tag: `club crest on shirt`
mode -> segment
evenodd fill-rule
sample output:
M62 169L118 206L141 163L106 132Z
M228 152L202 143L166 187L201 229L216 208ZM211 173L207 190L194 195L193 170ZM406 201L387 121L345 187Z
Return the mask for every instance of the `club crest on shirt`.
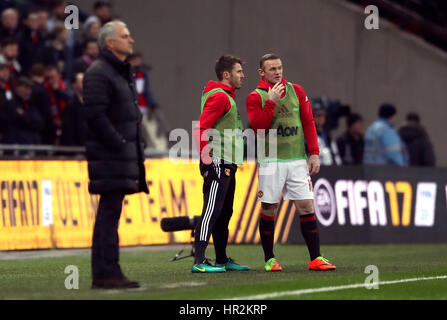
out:
M263 196L263 191L262 190L258 192L258 198L262 198Z
M225 173L227 176L231 176L230 175L231 170L229 168L225 168Z

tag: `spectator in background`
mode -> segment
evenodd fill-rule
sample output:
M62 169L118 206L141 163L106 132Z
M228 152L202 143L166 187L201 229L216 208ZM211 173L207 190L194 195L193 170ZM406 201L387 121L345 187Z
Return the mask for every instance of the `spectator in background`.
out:
M18 80L14 92L13 99L7 102L2 111L0 116L3 130L3 143L8 144L41 144L41 131L43 127L43 121L38 110L31 99L33 82L28 78L21 76Z
M13 98L11 89L12 91L10 80L10 70L8 65L0 62L0 118L3 111L3 110L7 103ZM3 135L2 124L0 120L0 142L2 141Z
M56 25L57 21L64 22L65 20L66 15L65 10L65 6L66 8L67 4L65 0L53 0L51 2L50 15L48 19L47 27L49 32L53 31L53 30Z
M13 38L6 38L1 41L0 46L1 51L0 56L0 63L5 63L9 67L12 78L17 78L21 72L21 66L18 60L19 54L19 46L17 40Z
M36 64L32 66L29 74L30 78L33 82L32 93L32 99L35 105L39 111L43 119L44 123L42 134L42 144L49 145L53 144L55 140L55 126L54 126L50 100L45 85L45 77L46 67L42 64Z
M396 131L393 127L396 117L397 110L394 105L385 103L380 106L378 115L379 117L367 130L365 136L365 147L363 160L364 164L388 164L401 166L405 166L407 163L404 146L401 141Z
M342 163L339 154L337 144L333 141L329 132L325 130L326 117L327 113L325 109L321 104L315 103L312 108L315 124L317 132L318 142L320 153L320 161L321 165L341 165Z
M420 118L417 113L409 112L406 117L406 124L399 129L399 134L402 140L406 145L409 156L409 166L435 166L435 154L433 146L426 130L420 123Z
M364 142L364 136L365 130L363 117L359 114L353 113L348 116L347 121L347 129L345 133L337 139L337 144L341 159L344 165L358 165L362 164L363 160Z
M111 5L109 2L105 1L96 1L93 6L94 14L97 18L98 17L102 25L106 24L107 22L111 21Z
M144 65L142 61L142 56L140 52L135 52L128 57L128 61L134 69L136 80L136 87L138 95L138 104L143 117L142 118L142 133L147 146L154 149L162 151L167 151L169 142L165 120L161 112L159 112L158 106L151 92L148 73L150 67Z
M19 41L19 61L22 68L22 73L27 74L33 64L44 61L45 55L45 45L46 39L41 36L39 32L39 20L38 15L35 9L30 9L24 16L24 28L20 33L18 37Z
M50 105L53 119L53 123L55 127L55 140L52 144L60 145L61 141L62 131L62 113L66 107L69 97L68 91L66 86L61 76L61 74L56 66L48 66L46 69L46 80L44 84L48 94L50 101Z
M82 55L86 41L93 40L98 40L98 37L99 31L101 27L101 23L99 19L95 16L89 16L85 21L83 24L82 29L82 33L81 38L77 40L75 52L76 52L76 57L78 57Z
M134 69L135 74L136 78L136 82L137 92L139 96L139 106L142 113L145 114L147 113L147 109L155 110L158 106L151 92L150 87L148 72L151 68L143 65L142 58L142 54L136 50L133 54L128 57L128 61Z
M67 78L71 74L71 70L73 62L70 58L68 51L67 43L69 34L67 30L62 22L58 21L53 29L49 35L49 39L47 43L45 58L45 64L50 65L56 65L58 69L62 72L62 76L65 81Z
M18 11L14 8L6 8L1 14L0 37L0 39L8 38L11 37L17 39L18 34L19 30L19 15Z
M48 25L49 13L47 9L43 7L39 7L36 11L38 18L38 30L41 35L45 38L48 36Z
M5 104L7 100L11 100L12 98L12 88L10 78L10 70L9 66L5 63L0 62L0 106L4 105Z
M60 26L61 25L65 28L65 19L67 15L65 12L65 9L68 4L65 0L52 0L51 3L50 17L47 24L49 33L54 35L53 31L55 31L61 35ZM64 28L67 34L62 36L67 38L65 42L65 64L64 69L59 69L63 74L64 79L68 82L71 76L71 70L72 64L77 56L76 53L76 48L75 29L66 29ZM79 11L79 17L81 20L83 15L82 11ZM54 29L59 28L59 31Z
M87 134L87 127L82 115L83 97L83 83L84 73L75 73L71 80L71 86L74 92L73 96L62 113L62 124L63 128L62 133L61 144L68 146L84 146Z
M73 66L72 71L73 74L81 73L85 73L85 72L92 63L98 58L99 54L99 47L96 39L89 39L84 42L83 49L83 55L77 59L76 60Z
M101 27L101 23L98 17L94 16L89 16L86 20L83 25L83 36L85 40L88 39L92 39L97 40L98 38L99 31Z

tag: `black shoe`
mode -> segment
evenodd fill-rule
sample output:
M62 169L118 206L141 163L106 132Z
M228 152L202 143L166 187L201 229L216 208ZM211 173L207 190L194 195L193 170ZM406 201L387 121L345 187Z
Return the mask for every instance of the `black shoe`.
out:
M100 279L93 279L92 284L92 289L123 289L138 288L140 287L139 283L134 281L130 281L128 278L123 275L119 276L107 277Z

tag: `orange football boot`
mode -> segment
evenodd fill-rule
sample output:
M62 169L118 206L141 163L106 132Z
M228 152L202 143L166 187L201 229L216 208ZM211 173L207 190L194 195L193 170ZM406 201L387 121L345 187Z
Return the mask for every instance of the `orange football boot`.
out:
M336 268L336 266L330 263L328 260L321 256L320 256L315 259L309 262L309 270L320 271L328 271L335 270Z

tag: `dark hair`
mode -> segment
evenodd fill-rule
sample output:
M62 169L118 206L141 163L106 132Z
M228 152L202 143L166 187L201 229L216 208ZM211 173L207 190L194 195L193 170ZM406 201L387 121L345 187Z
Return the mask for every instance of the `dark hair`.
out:
M87 49L89 44L93 42L97 44L97 40L93 38L92 38L88 37L90 38L85 39L82 44L82 50L86 50ZM99 45L98 46L99 48Z
M414 112L409 112L406 116L406 120L409 122L413 122L419 124L420 122L420 117L418 113Z
M103 7L106 6L110 8L111 6L111 4L109 2L105 1L96 1L93 6L94 11L95 10Z
M260 69L262 69L264 65L264 62L268 60L274 60L279 59L281 58L277 55L273 53L269 53L262 56L259 63Z
M39 7L32 5L23 10L22 17L23 19L27 19L31 14L36 14L42 11Z
M34 84L32 80L25 76L20 76L17 81L16 84L16 86L26 86L33 87Z
M50 6L51 10L52 10L61 5L65 3L65 1L63 0L51 0L50 2Z
M215 65L215 69L216 75L220 82L223 78L223 74L225 71L230 72L232 71L233 67L236 63L243 64L243 61L239 58L235 56L229 55L222 55L217 61Z
M37 64L33 64L29 72L29 74L31 77L34 76L39 76L41 77L45 75L45 72L46 68L44 64L40 63L35 63Z
M42 6L35 6L33 10L34 13L47 12L49 14L50 14L48 9L46 7Z
M4 48L5 47L9 45L13 45L14 44L18 45L18 41L16 39L9 37L4 39L3 39L0 44L0 47Z
M397 110L395 106L391 104L387 103L384 103L380 106L379 111L379 117L381 118L388 119L395 115L397 112Z
M349 127L353 125L353 124L357 122L362 121L364 120L362 116L360 114L356 113L351 113L347 118L347 126Z
M52 31L49 33L48 38L52 40L56 39L58 35L66 31L64 30L66 29L64 23L60 21L57 21L54 26Z
M45 70L47 72L54 70L55 70L59 73L61 73L58 66L53 64L49 64L51 65L46 65Z

